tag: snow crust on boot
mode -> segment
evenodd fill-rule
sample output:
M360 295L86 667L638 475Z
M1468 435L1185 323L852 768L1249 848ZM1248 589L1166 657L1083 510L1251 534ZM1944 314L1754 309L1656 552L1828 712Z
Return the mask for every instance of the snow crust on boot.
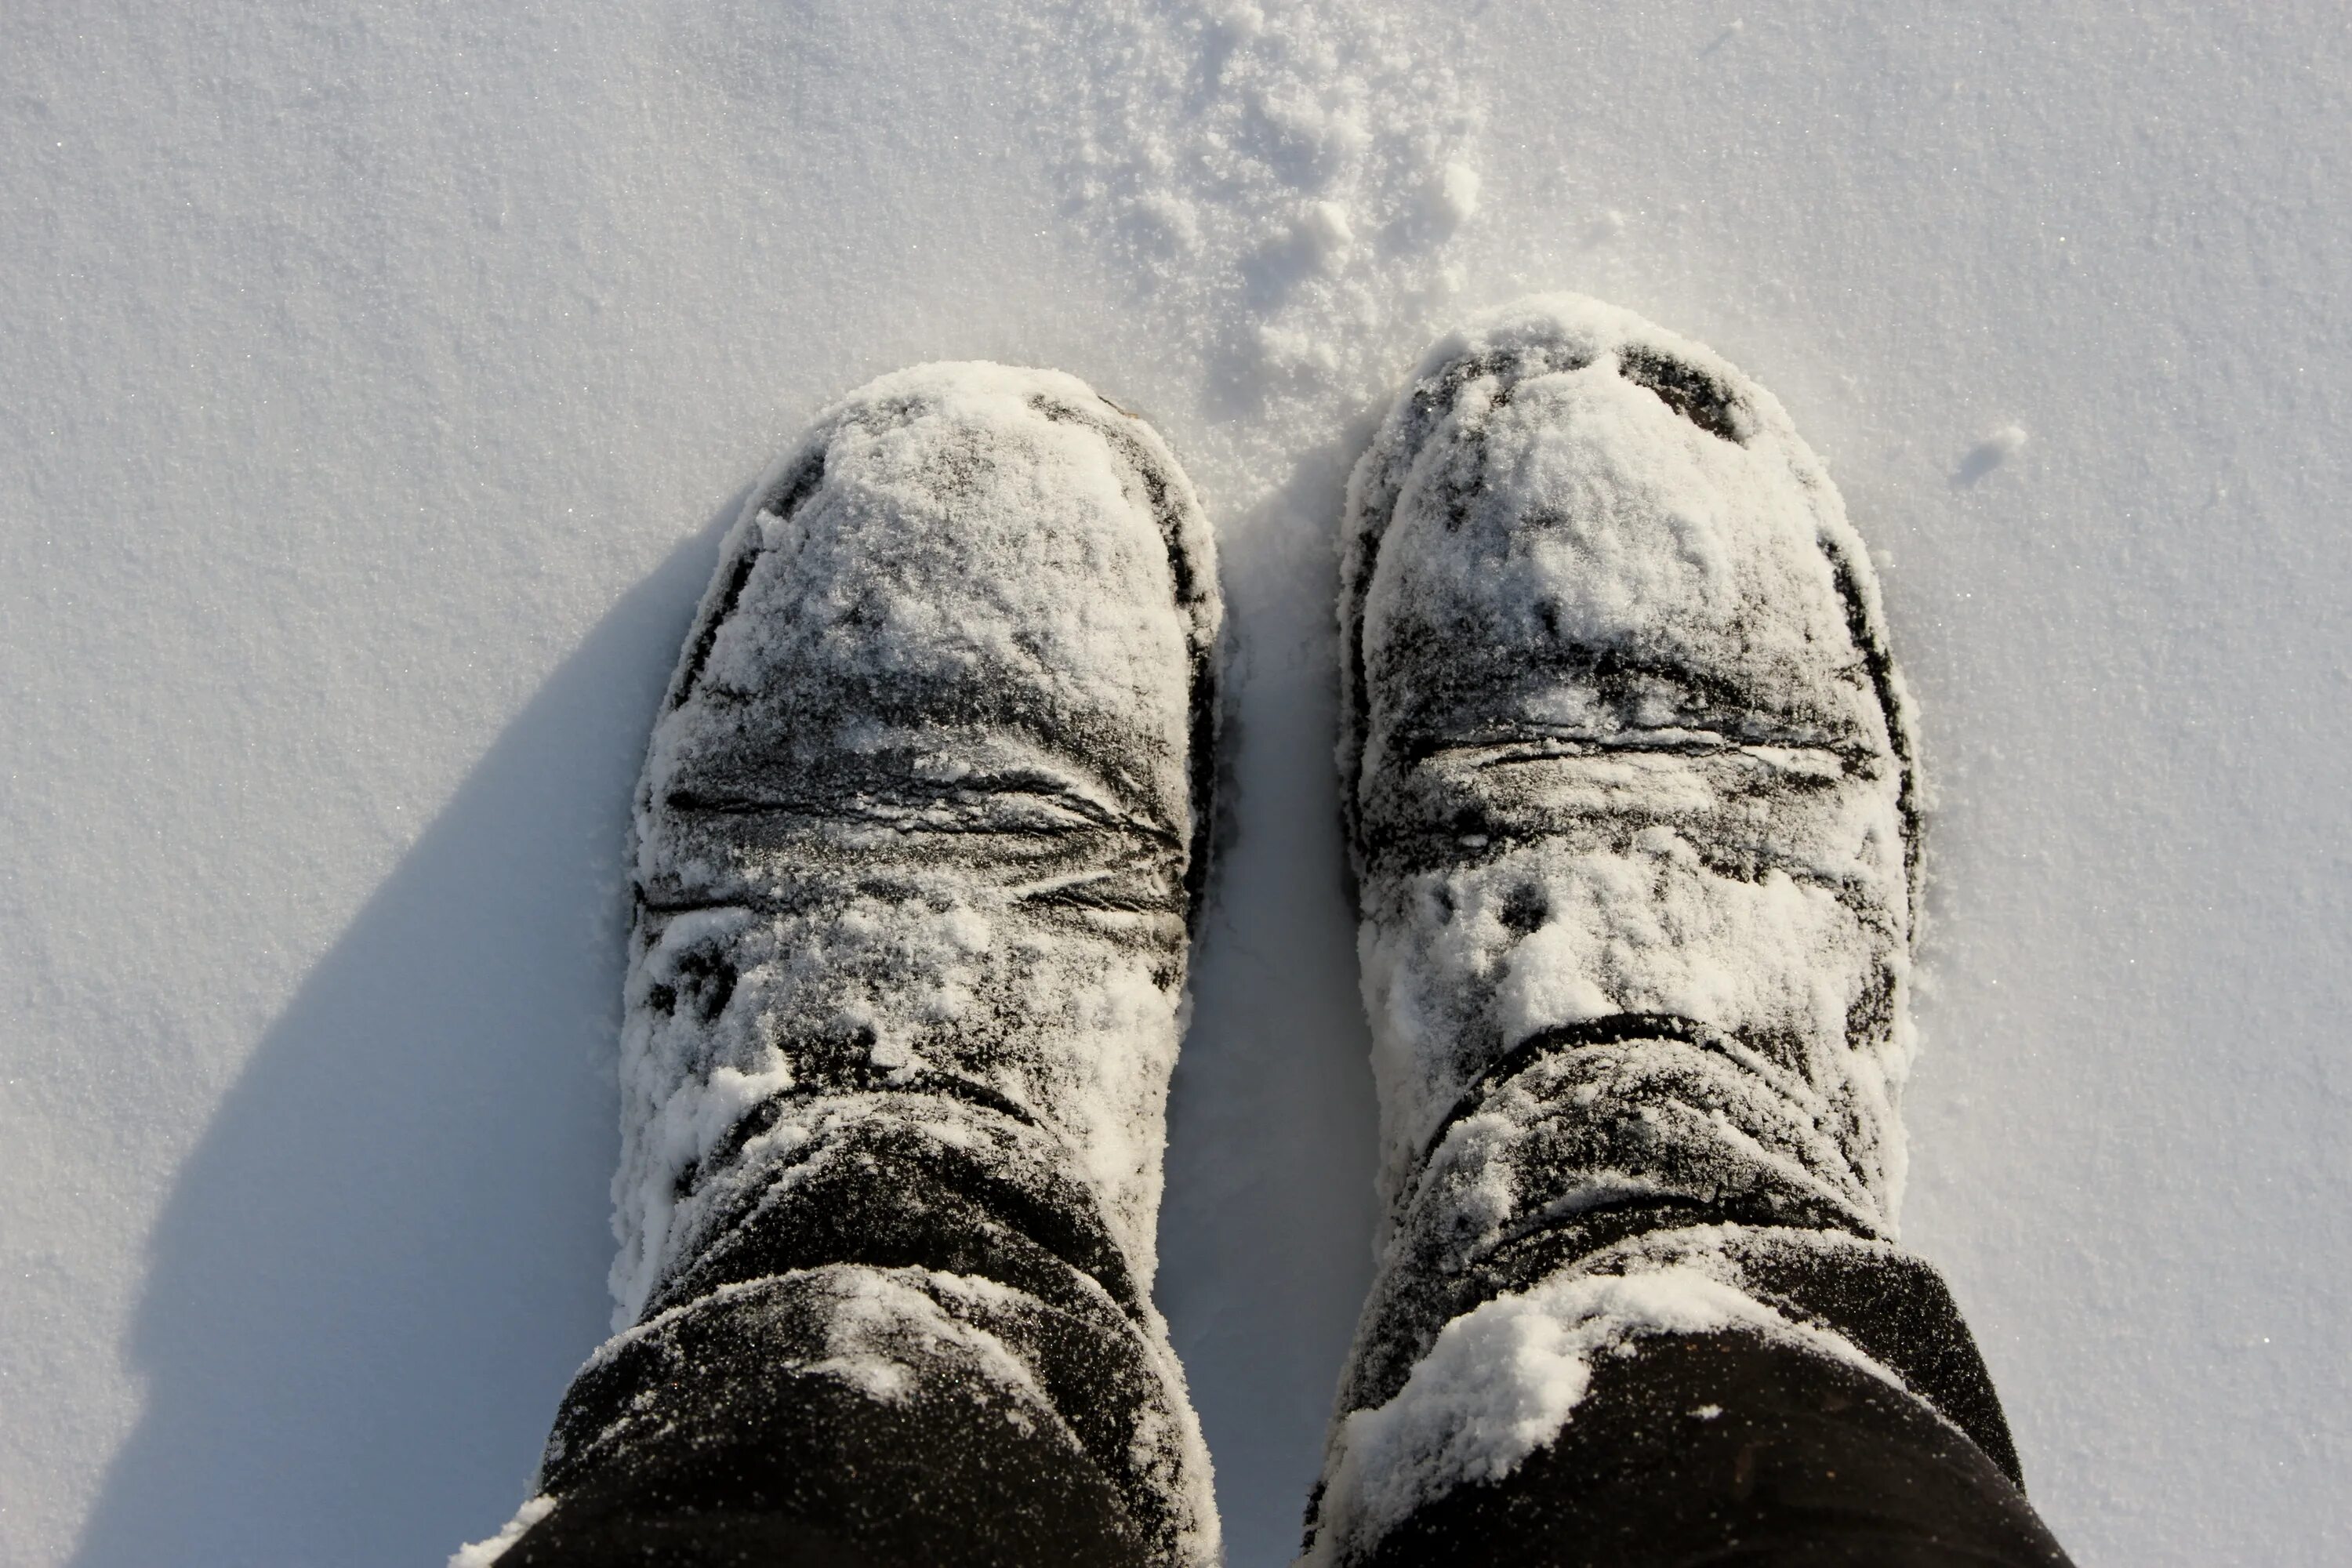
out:
M1882 1245L1893 1236L1905 1159L1895 1100L1913 1047L1906 1005L1918 868L1918 797L1908 700L1890 661L1876 584L1836 490L1775 399L1717 356L1628 312L1573 295L1531 298L1467 325L1428 352L1351 476L1343 540L1341 785L1360 911L1360 949L1381 1112L1382 1265L1342 1390L1314 1556L1344 1562L1421 1500L1463 1479L1503 1474L1568 1420L1591 1356L1643 1334L1746 1327L1820 1338L1748 1281L1753 1254L1780 1247ZM1742 1221L1649 1253L1624 1241L1695 1215Z
M632 1319L692 1226L694 1204L677 1191L757 1103L779 1092L952 1081L1058 1131L1098 1182L1148 1283L1158 1187L1161 1105L1185 973L1187 921L1204 861L1207 764L1193 742L1213 711L1212 654L1220 627L1211 542L1195 498L1159 437L1070 376L992 365L923 366L880 379L824 414L731 530L655 731L634 814L636 911L625 1034L625 1156L616 1186L615 1300Z
M1189 928L1206 871L1221 612L1211 539L1190 484L1156 433L1069 375L963 363L884 376L832 407L764 480L727 538L653 735L634 812L635 919L622 1044L623 1155L614 1184L616 1328L647 1320L601 1353L620 1354L725 1271L749 1215L789 1187L857 1181L878 1156L972 1167L1040 1212L1078 1215L1064 1251L1104 1310L1123 1312L1148 1340L1163 1390L1134 1420L1132 1464L1162 1496L1171 1561L1212 1561L1217 1549L1207 1460L1160 1317L1150 1304L1168 1088L1184 1006ZM960 1300L982 1287L960 1276L867 1270L861 1301ZM887 1388L893 1367L861 1364L848 1335L841 1372Z

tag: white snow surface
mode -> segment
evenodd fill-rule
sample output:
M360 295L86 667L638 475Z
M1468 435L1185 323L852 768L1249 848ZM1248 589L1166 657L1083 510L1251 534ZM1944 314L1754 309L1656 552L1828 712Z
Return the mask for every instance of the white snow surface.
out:
M1948 1268L2005 1396L2036 1502L2083 1563L2333 1564L2351 1550L2352 1327L2347 807L2352 458L2352 36L2326 4L1592 5L793 3L29 5L0 53L0 658L9 854L0 883L0 1560L9 1563L430 1563L511 1517L563 1384L604 1332L628 791L685 624L746 488L823 404L877 373L940 357L1062 366L1150 417L1181 454L1218 528L1236 646L1233 823L1174 1093L1159 1289L1215 1456L1231 1561L1286 1561L1370 1259L1375 1121L1335 809L1332 599L1341 486L1398 376L1456 319L1538 289L1605 297L1709 344L1779 395L1874 550L1935 790L1905 1239Z

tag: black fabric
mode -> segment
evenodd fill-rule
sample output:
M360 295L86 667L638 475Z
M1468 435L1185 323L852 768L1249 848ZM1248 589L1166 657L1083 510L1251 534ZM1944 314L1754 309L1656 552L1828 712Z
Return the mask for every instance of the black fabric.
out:
M925 1268L991 1280L1058 1304L1098 1303L1106 1294L1123 1311L1140 1307L1126 1259L1056 1142L1026 1122L983 1107L939 1103L933 1096L887 1091L861 1097L866 1114L842 1117L763 1167L757 1181L730 1183L739 1191L688 1264L664 1281L646 1308L648 1314L698 1300L722 1286L830 1264ZM961 1128L965 1146L941 1141L934 1130L944 1121Z
M1599 1358L1589 1390L1558 1438L1498 1482L1462 1485L1418 1510L1380 1540L1366 1568L1434 1568L1508 1563L1517 1568L1696 1568L1721 1564L1878 1568L2044 1568L2068 1561L2013 1482L1981 1449L1916 1399L1857 1367L1755 1332L1737 1331L1638 1340L1630 1356Z
M2024 1480L2011 1435L1980 1353L1940 1275L1922 1260L1904 1254L1761 1249L1743 1260L1752 1290L1790 1318L1828 1328L1891 1372L1969 1438L2010 1482L2021 1489Z
M560 1502L501 1562L511 1568L802 1563L886 1568L1015 1568L1045 1563L1131 1564L1153 1561L1119 1488L1063 1421L950 1354L917 1373L902 1398L880 1398L811 1367L825 1359L831 1303L804 1274L725 1294L632 1342L584 1373L567 1397L557 1441L573 1434L579 1451L553 1459L543 1480Z
M1608 1246L1649 1237L1653 1248L1703 1226L1710 1252L1737 1268L1743 1292L1790 1321L1829 1331L1900 1377L1906 1386L1961 1431L2014 1483L2023 1483L2011 1434L1979 1352L1941 1275L1923 1260L1888 1246L1822 1229L1748 1224L1738 1211L1671 1202L1629 1205L1587 1212L1557 1230L1544 1230L1495 1254L1486 1270L1499 1284L1469 1300L1472 1306L1505 1289L1522 1290Z
M541 1478L558 1505L501 1560L511 1568L791 1563L814 1568L1164 1563L1169 1538L1131 1440L1167 1395L1133 1319L1132 1284L1084 1193L1024 1125L971 1109L974 1137L943 1145L887 1115L845 1119L750 1180L691 1261L658 1291L646 1324L605 1348L566 1394ZM1527 1568L1719 1564L2054 1564L2066 1561L2020 1491L2014 1451L1989 1377L1943 1282L1927 1266L1874 1241L1777 1227L1720 1227L1727 1215L1677 1203L1635 1206L1591 1233L1660 1247L1702 1225L1757 1299L1788 1319L1833 1331L1905 1380L1908 1393L1835 1358L1747 1331L1646 1339L1596 1363L1592 1385L1559 1437L1499 1482L1466 1485L1425 1506L1380 1541L1366 1562L1382 1568L1506 1562ZM932 1327L887 1339L901 1384L867 1387L835 1373L843 1323L878 1290ZM1570 1261L1531 1237L1496 1277L1521 1289Z
M608 1343L566 1392L539 1479L556 1505L500 1562L515 1568L772 1563L972 1568L1045 1564L1160 1565L1171 1560L1163 1455L1138 1435L1167 1433L1169 1394L1145 1340L1129 1270L1086 1189L1033 1127L990 1110L885 1093L856 1100L814 1136L780 1153L761 1151L725 1178L734 1195L687 1264L656 1291L641 1326Z
M1547 1035L1499 1059L1461 1099L1449 1120L1489 1122L1475 1138L1435 1136L1395 1208L1384 1265L1370 1293L1342 1388L1342 1409L1375 1408L1393 1398L1447 1324L1501 1294L1524 1290L1590 1257L1646 1236L1703 1226L1735 1226L1748 1236L1859 1243L1880 1241L1869 1200L1837 1140L1822 1136L1822 1109L1801 1093L1766 1092L1782 1069L1722 1030L1656 1015L1618 1015Z

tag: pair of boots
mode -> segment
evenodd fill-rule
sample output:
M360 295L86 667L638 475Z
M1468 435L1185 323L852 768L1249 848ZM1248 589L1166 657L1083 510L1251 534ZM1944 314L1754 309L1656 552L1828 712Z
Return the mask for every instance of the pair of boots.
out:
M1346 1375L1306 1543L1313 1563L2052 1563L2063 1558L2024 1500L2000 1405L1942 1282L1893 1244L1919 822L1909 718L1866 557L1823 470L1772 398L1708 352L1620 310L1567 296L1529 300L1444 339L1416 369L1349 485L1340 602L1343 798L1382 1120L1381 1267ZM1210 848L1221 614L1211 535L1189 481L1151 428L1066 374L957 363L886 376L834 407L762 486L728 538L657 721L635 809L635 922L623 1043L617 1333L576 1377L522 1514L461 1561L536 1564L1211 1564L1221 1558L1206 1453L1150 1290L1167 1091Z

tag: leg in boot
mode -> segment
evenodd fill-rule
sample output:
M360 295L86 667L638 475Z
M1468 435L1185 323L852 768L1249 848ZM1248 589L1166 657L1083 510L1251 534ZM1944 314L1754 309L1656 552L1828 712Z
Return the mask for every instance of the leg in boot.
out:
M1889 658L1874 580L1833 488L1776 402L1712 354L1624 312L1565 295L1522 302L1443 342L1422 364L1352 478L1343 572L1343 778L1382 1113L1383 1260L1346 1378L1309 1541L1315 1562L1677 1563L1789 1552L1808 1562L2054 1562L2056 1550L2023 1502L2000 1406L1940 1279L1892 1244L1904 1163L1896 1100L1911 1047L1906 1004L1917 880L1917 790L1906 698Z
M1218 1552L1205 1453L1150 1290L1168 1086L1205 842L1218 603L1208 535L1188 483L1153 432L1068 376L989 365L936 365L884 378L826 413L730 533L658 721L635 807L635 928L623 1044L624 1134L614 1285L625 1327L580 1373L555 1423L532 1506L500 1563L1210 1563Z

